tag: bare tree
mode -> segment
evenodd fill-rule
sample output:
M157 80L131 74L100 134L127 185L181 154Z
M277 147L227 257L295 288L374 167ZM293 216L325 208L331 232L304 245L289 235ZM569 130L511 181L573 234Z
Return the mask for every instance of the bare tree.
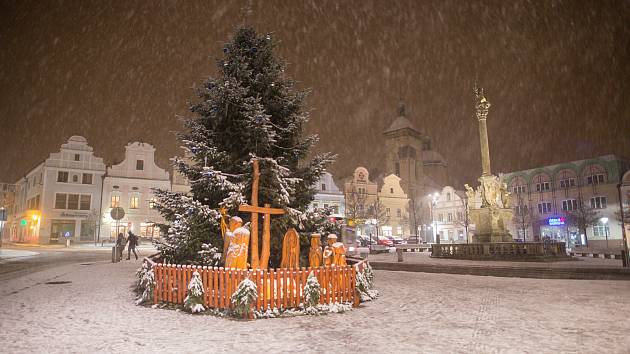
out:
M577 208L574 210L566 211L568 223L578 228L584 235L585 239L585 246L589 247L588 246L587 232L587 228L597 223L598 217L599 212L597 211L588 204L584 203L583 198L580 196L577 202Z
M521 194L522 193L517 193L517 205L515 206L515 210L513 218L513 222L517 225L518 232L523 232L523 242L526 242L526 234L528 229L531 224L532 217L531 216L531 211L525 201Z

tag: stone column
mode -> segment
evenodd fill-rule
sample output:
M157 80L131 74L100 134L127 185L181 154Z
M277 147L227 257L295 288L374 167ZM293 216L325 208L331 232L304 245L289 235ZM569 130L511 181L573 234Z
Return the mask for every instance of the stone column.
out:
M475 89L475 94L477 99L476 110L476 115L479 122L480 144L481 153L482 161L482 176L490 176L491 174L488 138L486 120L488 113L489 108L491 105L486 99L483 94L483 89Z

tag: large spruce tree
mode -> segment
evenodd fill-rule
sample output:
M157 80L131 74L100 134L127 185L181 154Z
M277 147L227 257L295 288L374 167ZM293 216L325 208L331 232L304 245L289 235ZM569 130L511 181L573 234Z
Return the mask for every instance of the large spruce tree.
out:
M289 211L284 216L272 218L272 229L270 266L277 266L279 262L281 238L289 227L299 227L306 218L304 214L315 193L313 186L334 157L328 153L313 156L308 162L309 151L317 140L315 135L304 136L303 130L309 115L303 108L305 93L294 88L294 82L284 76L283 62L273 55L274 45L272 35L259 35L251 28L239 28L231 41L224 46L222 58L217 61L218 77L208 79L198 91L198 99L191 103L192 116L184 120L185 131L178 134L186 153L185 158L174 158L175 167L191 182L191 193L187 196L163 190L156 192L158 199L157 207L168 223L164 225L166 235L156 245L168 262L217 265L221 256L216 253L223 249L218 208L225 207L230 215L238 215L246 222L250 221L250 214L238 214L238 206L251 198L252 180L252 160L258 159L260 166L259 206L265 203ZM302 235L304 244L308 244L308 236Z

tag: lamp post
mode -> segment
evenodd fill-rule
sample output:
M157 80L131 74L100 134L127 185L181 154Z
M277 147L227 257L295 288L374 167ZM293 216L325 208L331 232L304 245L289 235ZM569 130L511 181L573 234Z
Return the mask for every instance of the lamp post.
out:
M606 217L602 217L600 220L604 225L605 236L606 240L606 246L607 250L609 248L608 239L608 226L607 228L608 218Z
M434 242L438 244L440 244L440 239L437 233L437 223L435 219L434 220L434 215L433 210L437 204L438 196L439 198L439 193L436 192L427 196L431 198L431 202L430 207L431 205L430 211L430 215L432 222L433 226Z
M627 239L625 226L624 215L624 211L621 191L622 183L617 184L618 193L620 210L620 217L622 232L623 249L623 254L622 258L624 267L630 267L630 261L629 256Z

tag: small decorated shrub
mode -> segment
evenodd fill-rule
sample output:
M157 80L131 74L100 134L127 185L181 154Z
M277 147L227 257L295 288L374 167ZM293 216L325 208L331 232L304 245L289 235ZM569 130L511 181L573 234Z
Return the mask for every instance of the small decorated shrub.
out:
M203 285L201 278L198 272L196 271L192 274L192 278L187 288L187 296L184 301L184 307L192 313L196 313L200 312L205 311L203 304L203 296L204 292Z
M248 317L251 311L252 311L251 306L257 299L258 293L256 284L247 278L241 281L236 290L231 297L231 301L234 306L234 311L236 315L244 318Z
M305 308L309 308L316 307L319 303L320 298L321 294L321 287L319 283L317 278L312 271L311 271L308 277L304 288L305 300L305 305L304 303Z
M147 262L143 262L142 267L138 269L136 274L138 278L138 282L136 288L137 292L141 295L137 298L136 304L140 304L152 298L155 284L154 273L152 268Z
M361 272L356 272L356 288L360 295L362 301L369 301L376 298L378 295L378 291L372 289L374 276L372 269L369 265Z

